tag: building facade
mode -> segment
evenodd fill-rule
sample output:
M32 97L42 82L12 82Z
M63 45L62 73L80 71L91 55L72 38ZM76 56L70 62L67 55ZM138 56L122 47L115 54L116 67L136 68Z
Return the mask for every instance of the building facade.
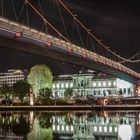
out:
M4 84L8 84L6 85L11 86L15 83L20 80L24 80L26 78L27 74L27 70L20 70L11 69L7 70L7 72L1 73L0 74L0 87Z
M58 77L54 78L52 86L53 95L57 97L62 98L64 97L64 93L66 88L73 88L75 96L78 96L85 97L89 95L91 95L95 97L115 96L122 96L126 97L129 96L133 96L135 91L135 86L132 84L126 81L116 78L103 74L96 74L88 73L84 74L80 73L79 74L63 75L59 75Z

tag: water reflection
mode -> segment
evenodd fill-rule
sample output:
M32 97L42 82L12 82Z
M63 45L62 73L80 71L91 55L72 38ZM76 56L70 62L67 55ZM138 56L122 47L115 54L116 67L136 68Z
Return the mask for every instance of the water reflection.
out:
M66 139L71 140L139 140L140 138L139 133L140 135L140 113L138 112L62 112L32 112L34 111L28 112L18 112L12 111L8 112L4 111L0 111L0 139L12 140L16 139L21 140L62 140Z

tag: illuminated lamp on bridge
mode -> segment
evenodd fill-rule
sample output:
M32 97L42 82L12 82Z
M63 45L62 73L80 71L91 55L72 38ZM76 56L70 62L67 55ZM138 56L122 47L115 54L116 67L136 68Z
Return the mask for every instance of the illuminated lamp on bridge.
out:
M16 38L20 38L22 36L22 32L16 32L15 35Z
M67 51L68 54L70 54L74 51L73 50L69 48Z
M81 56L85 59L87 58L87 55L85 54Z
M52 47L53 46L52 42L47 42L46 45L46 47Z

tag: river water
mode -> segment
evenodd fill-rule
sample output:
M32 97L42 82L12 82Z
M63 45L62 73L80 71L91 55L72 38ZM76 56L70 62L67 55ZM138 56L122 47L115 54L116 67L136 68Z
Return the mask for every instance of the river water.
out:
M40 111L27 111L22 112L18 111L1 111L0 114L0 140L140 140L140 113L136 111L116 111L118 112L113 111L105 112L107 111L97 112L89 112L85 111L81 112L76 111L74 112L62 112L56 111L58 112Z

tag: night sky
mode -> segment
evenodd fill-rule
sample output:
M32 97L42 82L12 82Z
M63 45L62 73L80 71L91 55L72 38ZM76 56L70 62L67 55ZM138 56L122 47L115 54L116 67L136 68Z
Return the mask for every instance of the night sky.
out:
M119 54L124 57L128 58L140 51L140 10L138 1L126 0L128 1L118 0L63 0L65 3L78 18L86 27L91 29L92 33L105 44L111 49ZM14 50L6 49L1 46L0 49L0 72L9 68L21 68L30 69L33 65L41 63L46 64L51 68L54 74L72 73L77 72L80 68L73 65L65 64L61 62L47 58L42 57L31 54L26 54L22 52L18 52ZM36 0L32 0L33 4L39 9L40 8L39 4L43 5L41 7L51 23L61 31L64 32L64 28L61 28L62 24L60 15L59 14L57 4L52 0L40 0L40 3ZM11 5L11 1L12 1L19 17L19 22L27 24L27 21L25 9L23 11L20 16L19 16L20 10L23 4L23 0L7 0L3 0L4 16L9 18L15 21L14 13ZM64 18L65 25L68 29L67 32L70 40L79 45L80 45L78 37L76 31L74 35L71 33L73 29L73 20L65 12L61 6L62 15ZM38 16L28 7L29 15L29 19L30 25L41 30L46 30L42 22ZM140 63L136 63L138 64L132 65L137 71L140 71ZM51 29L48 29L49 33L56 35ZM0 6L0 15L2 15L2 6ZM135 58L136 59L140 59L140 55Z

